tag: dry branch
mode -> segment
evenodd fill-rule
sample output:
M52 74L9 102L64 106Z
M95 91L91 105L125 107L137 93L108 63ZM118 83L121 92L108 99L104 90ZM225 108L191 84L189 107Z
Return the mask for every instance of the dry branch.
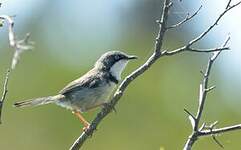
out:
M173 50L169 51L165 50L161 51L163 43L163 39L166 31L173 27L167 27L167 22L169 13L168 13L171 6L172 6L172 2L169 1L171 0L165 0L164 3L163 9L160 20L156 21L159 23L159 31L157 35L155 46L153 53L146 62L137 69L134 71L124 79L114 94L114 95L111 100L109 105L107 105L100 111L92 122L89 129L82 133L79 137L73 144L70 149L73 150L79 150L89 136L90 137L93 134L97 127L100 122L112 111L114 107L118 102L124 93L125 90L132 81L141 75L147 70L160 58L164 56L169 56L180 53L185 51L194 52L200 52L204 53L211 52L218 52L224 50L228 50L229 48L224 46L220 48L204 49L191 48L192 45L200 40L208 33L212 30L212 29L227 11L221 14L219 18L215 21L214 25L211 26L201 34L197 37L192 40L186 45L180 48ZM194 17L200 11L201 7L193 14L194 15L188 17L183 21L178 24L180 25L174 25L173 28L177 27L182 24ZM229 6L228 10L232 9ZM232 8L235 6L231 6Z
M3 91L0 103L0 125L2 123L1 118L3 104L6 98L8 90L8 84L10 72L10 69L8 69L6 74L3 87Z
M11 71L15 68L20 58L20 54L25 51L34 48L30 45L32 45L32 42L29 42L29 40L30 34L27 34L25 38L22 40L17 40L14 31L14 23L13 18L7 15L0 15L0 20L3 20L7 22L8 26L8 33L9 43L10 47L14 49L14 53L11 64L11 68L10 66L5 77L3 88L3 92L2 97L0 103L0 122L1 124L1 120L3 105L7 95L8 89L8 82Z
M186 19L184 19L178 23L174 25L172 25L166 28L170 29L175 28L176 28L182 25L190 20L196 16L200 11L202 7L202 5L201 5L198 10L191 15L188 13L186 17L184 18Z
M163 10L160 21L159 22L158 20L160 29L156 39L155 49L153 53L147 61L137 69L134 71L124 79L115 93L108 106L103 108L97 115L95 119L92 122L89 129L85 132L83 132L80 136L73 144L70 149L72 150L76 150L80 149L80 148L89 136L92 135L95 130L100 122L101 122L103 118L109 114L122 96L125 90L130 83L136 78L142 74L148 69L150 68L152 64L156 62L156 60L165 53L161 53L162 44L165 32L166 32L166 27L168 16L168 12L171 5L170 0L165 0Z
M212 66L214 62L222 51L221 49L221 51L213 52L212 58L211 56L210 58L205 72L203 75L204 77L202 82L200 85L199 101L198 110L196 116L195 116L187 110L185 108L184 111L189 115L189 119L191 123L193 131L186 142L185 147L184 145L184 150L191 150L193 145L198 139L199 137L204 136L212 136L215 141L219 146L223 147L221 143L216 139L215 135L218 134L236 130L241 129L241 125L240 124L226 127L217 129L214 129L215 125L216 127L217 122L216 122L209 126L206 125L206 123L202 123L204 124L199 128L199 125L204 108L204 107L208 92L212 91L215 87L215 86L208 88L208 82ZM224 47L225 47L230 39L230 37L228 37L223 46Z
M216 143L220 146L223 147L221 143L216 139L215 135L219 133L223 133L229 131L240 129L240 125L236 125L222 128L218 129L214 129L215 125L216 126L217 122L216 122L212 125L208 127L207 127L205 123L199 128L199 124L201 119L204 108L205 103L208 92L209 92L215 88L215 86L209 87L208 86L208 82L211 69L214 62L222 51L225 50L227 44L230 39L230 37L228 37L221 48L218 48L219 50L213 53L212 57L210 57L205 73L202 73L204 77L202 83L200 84L199 95L199 103L197 112L196 116L195 116L187 110L185 108L185 112L189 115L189 119L191 123L193 129L192 133L189 137L184 146L184 150L191 150L193 145L198 139L200 136L204 136L211 135ZM237 6L241 3L241 1L231 6L230 7L231 0L229 0L226 8L225 9L219 16L211 26L205 31L196 38L189 42L187 46L188 49L189 47L201 39L208 33L211 31L211 30L228 11ZM208 131L203 129L208 128Z

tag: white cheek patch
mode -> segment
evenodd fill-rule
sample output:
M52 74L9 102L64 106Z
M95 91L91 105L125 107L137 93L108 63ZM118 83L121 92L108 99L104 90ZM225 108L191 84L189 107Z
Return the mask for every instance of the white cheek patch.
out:
M110 72L117 80L121 80L121 74L124 69L126 66L128 62L128 60L121 60L117 62L111 67Z

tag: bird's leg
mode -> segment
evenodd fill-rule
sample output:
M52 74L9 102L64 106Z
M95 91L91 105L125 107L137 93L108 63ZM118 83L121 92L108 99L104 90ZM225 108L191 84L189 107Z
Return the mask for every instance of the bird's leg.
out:
M89 128L90 124L89 122L85 120L85 119L81 114L79 111L73 111L72 113L78 117L81 122L84 126L83 130L85 131Z

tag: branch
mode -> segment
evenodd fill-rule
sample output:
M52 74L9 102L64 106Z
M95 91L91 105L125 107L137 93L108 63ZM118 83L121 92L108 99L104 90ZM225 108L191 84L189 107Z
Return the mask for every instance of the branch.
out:
M170 29L175 28L176 28L182 25L187 22L193 18L198 14L202 7L202 4L196 12L195 12L190 16L189 12L186 17L184 18L186 19L184 19L178 23L174 25L172 25L166 28Z
M168 15L169 10L172 5L173 4L169 0L165 0L164 3L162 14L160 18L161 19L157 21L159 24L159 32L158 32L155 44L155 48L152 55L150 56L146 62L134 71L124 79L114 94L111 100L110 101L109 105L107 105L103 108L101 110L94 119L91 123L89 128L78 137L71 147L70 150L76 150L80 149L88 137L92 136L97 127L100 123L113 109L123 95L125 90L131 82L141 75L146 71L160 58L166 56L172 56L172 55L187 51L194 52L217 52L225 50L227 50L230 48L224 46L220 48L208 49L195 49L190 47L190 46L198 41L206 35L213 27L210 28L198 37L196 38L194 42L189 42L186 46L173 50L169 51L165 50L161 51L162 46L163 44L163 40L165 33L168 29L167 25ZM220 19L227 11L221 15L222 16L218 18L216 22L218 22Z
M72 150L76 150L80 149L83 144L90 135L92 135L95 130L100 122L109 114L122 96L125 90L130 83L135 79L142 74L151 67L151 65L155 63L157 59L161 57L162 55L161 50L163 38L166 30L166 25L168 18L168 12L171 5L170 0L165 0L163 10L159 24L160 29L156 39L155 48L154 52L153 53L147 61L137 69L125 78L116 91L113 97L110 102L110 104L105 107L98 113L96 117L92 122L89 129L81 134L79 138L74 142L70 149Z
M11 67L10 66L5 77L5 79L3 87L3 92L2 97L0 103L0 124L1 122L1 116L2 112L3 104L6 98L8 90L8 82L11 71L12 70L16 67L16 65L18 62L20 58L20 54L25 51L33 48L32 45L33 43L29 41L30 34L26 34L26 37L22 40L17 40L14 31L14 22L12 18L12 17L5 15L0 15L0 20L5 20L8 24L8 33L9 43L10 47L11 47L15 50L14 53L12 60Z
M228 47L212 48L210 49L196 49L188 47L186 50L187 51L195 52L208 53L213 52L226 50L230 50L230 48Z
M10 70L9 68L6 74L3 87L3 91L0 103L0 125L2 123L1 118L3 104L6 98L8 90L8 84L10 72Z
M191 122L193 127L193 131L191 135L189 137L184 147L184 150L191 150L191 149L193 145L200 135L200 130L198 129L200 120L204 109L205 102L207 97L207 93L212 89L214 88L208 88L209 75L210 75L211 70L212 66L218 55L222 50L217 52L213 52L213 56L209 58L208 64L205 71L203 80L201 84L200 83L199 94L199 102L198 109L197 113L192 122ZM224 48L230 39L230 37L229 36L225 42L224 42L223 46ZM205 128L205 124L201 129Z
M205 124L199 129L198 130L200 120L201 118L205 103L206 97L207 97L207 93L213 89L215 87L208 88L208 82L209 76L213 63L219 55L223 50L228 49L228 47L226 47L227 44L230 39L230 37L228 37L228 38L225 42L221 48L216 48L220 49L215 52L214 51L215 49L211 49L212 52L213 51L213 55L209 60L206 70L204 74L204 78L201 84L200 85L199 100L199 104L197 113L195 117L196 118L190 119L189 115L189 118L193 127L193 131L186 142L184 148L184 150L191 150L193 145L197 140L200 136L207 135L212 135L215 142L222 146L217 140L214 135L218 133L217 131L222 132L230 131L234 130L239 129L239 126L230 127L219 129L212 129L208 131L203 131L203 128L205 128ZM193 51L200 52L199 50L197 51L189 47L201 40L206 35L217 25L220 20L228 11L237 6L241 3L241 1L231 6L230 7L231 0L229 0L227 5L225 9L219 16L212 25L197 37L192 40L186 45L172 52L177 53L181 51ZM172 53L169 54L172 55ZM206 50L209 51L210 51L210 50Z
M189 47L201 40L204 36L210 32L217 24L218 26L218 23L223 16L229 11L233 8L237 6L241 3L241 1L231 6L230 5L231 0L229 0L228 5L226 8L219 16L212 25L208 28L207 29L207 30L202 33L197 37L188 43L187 47Z
M156 39L155 50L156 53L160 53L160 52L163 42L164 35L167 29L166 24L167 24L168 14L169 9L172 5L173 3L169 1L171 0L165 0L164 3L163 9L161 17L161 19L157 21L159 24L159 32Z
M230 0L229 1L227 7L218 17L214 22L212 25L211 25L204 31L198 36L190 41L184 46L174 50L170 51L166 51L165 54L166 55L170 55L168 56L183 52L183 51L198 52L202 52L200 53L207 52L212 52L216 51L229 50L229 47L214 48L208 49L203 49L191 48L192 44L193 45L202 39L217 25L218 25L219 22L224 15L229 11L239 5L240 5L241 1L231 6L230 5Z
M227 10L230 6L232 0L229 0L226 6L226 8Z
M212 129L216 126L217 122L213 123L210 127L207 127L205 123L199 128L199 124L201 119L204 108L204 107L208 92L212 91L215 87L215 86L208 88L208 83L211 70L212 66L214 62L222 51L223 50L214 52L213 53L212 57L209 58L208 64L205 71L203 80L201 84L200 83L199 96L199 102L198 109L197 113L195 117L192 116L193 119L191 121L190 117L190 113L189 116L189 118L191 122L193 129L192 133L189 137L184 147L184 150L191 150L193 145L198 139L198 138L202 136L206 136L211 135L216 143L220 146L223 147L221 143L216 139L215 135L219 133L222 133L239 129L241 129L241 125L236 125L222 128L218 129ZM230 39L230 37L229 36L225 42L224 41L223 47L225 47ZM208 128L208 130L203 130L206 128ZM188 112L188 110L185 111Z
M33 42L29 41L30 35L28 32L23 40L17 40L17 39L14 32L14 22L12 18L12 17L5 15L0 15L0 19L7 21L8 25L8 31L9 43L10 47L12 47L15 51L12 59L12 63L11 68L14 69L20 58L20 54L25 51L28 50L33 49L32 43Z
M232 131L239 130L241 129L241 124L236 125L230 126L229 126L221 128L209 130L203 130L199 132L199 136L210 136L211 135L223 133Z

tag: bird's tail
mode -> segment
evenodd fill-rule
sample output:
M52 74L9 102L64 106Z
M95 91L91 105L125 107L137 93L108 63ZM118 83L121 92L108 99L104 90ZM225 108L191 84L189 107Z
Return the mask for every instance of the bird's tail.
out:
M38 98L26 100L25 101L21 101L14 103L15 108L16 107L21 107L19 108L23 107L36 106L47 104L52 103L53 103L65 97L62 95L54 95L56 96L51 96Z

